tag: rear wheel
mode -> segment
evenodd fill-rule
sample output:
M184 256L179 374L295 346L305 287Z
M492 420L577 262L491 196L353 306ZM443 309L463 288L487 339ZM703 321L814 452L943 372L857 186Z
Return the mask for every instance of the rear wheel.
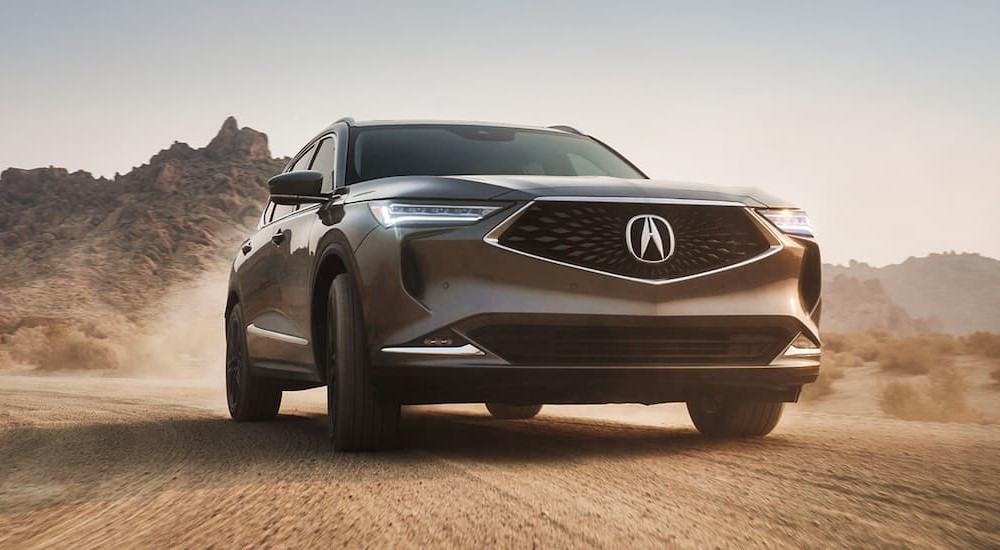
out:
M784 403L780 402L717 399L687 403L688 411L695 426L702 434L713 437L762 436L769 434L779 422L783 411Z
M542 408L542 404L522 405L517 405L494 403L486 403L486 407L493 417L501 419L528 419L532 418L538 414Z
M268 420L275 418L280 407L282 391L265 380L255 376L250 372L242 310L238 303L230 313L227 324L226 379L227 401L231 417L237 422Z
M369 358L360 304L353 278L348 274L340 274L334 280L328 295L327 346L327 370L329 427L334 448L339 451L367 451L380 450L395 447L398 438L400 413L400 404L381 396L370 383Z

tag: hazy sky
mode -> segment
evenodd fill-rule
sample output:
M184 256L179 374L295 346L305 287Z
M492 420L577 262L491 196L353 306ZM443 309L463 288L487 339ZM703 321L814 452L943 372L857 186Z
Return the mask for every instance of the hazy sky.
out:
M228 115L269 134L273 153L286 156L335 118L444 118L538 124L569 123L610 143L654 177L732 185L754 185L798 202L811 213L828 261L844 262L851 258L882 264L941 250L973 251L1000 258L1000 1L658 2L348 2L65 2L0 0L0 168L56 165L108 175L129 170L175 140L204 146Z

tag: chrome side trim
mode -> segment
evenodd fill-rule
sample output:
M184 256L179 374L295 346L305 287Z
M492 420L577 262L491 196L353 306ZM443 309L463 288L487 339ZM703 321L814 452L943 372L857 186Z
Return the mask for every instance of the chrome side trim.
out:
M483 351L471 344L466 344L462 346L444 347L422 347L418 346L406 347L385 347L380 350L386 353L448 356L481 356L486 354Z
M247 332L256 336L286 343L302 346L306 346L308 342L306 339L286 334L263 329L251 323L246 328Z
M703 201L683 199L647 199L627 197L539 197L529 202L517 210L483 237L485 243L513 253L554 264L629 281L647 284L658 285L675 283L715 274L744 266L764 259L779 252L783 249L781 236L751 208L741 203L728 201ZM528 253L499 244L499 237L530 207L537 201L609 202L627 202L661 204L690 204L740 207L745 209L757 223L762 230L767 232L778 242L760 254L735 264L687 276L669 279L642 279L576 265Z

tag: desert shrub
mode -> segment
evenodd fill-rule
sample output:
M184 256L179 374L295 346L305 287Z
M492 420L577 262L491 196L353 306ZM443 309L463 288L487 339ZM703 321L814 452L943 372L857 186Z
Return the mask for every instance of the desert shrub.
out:
M985 332L974 332L966 337L964 341L964 348L967 353L993 358L1000 358L1000 334Z
M881 348L886 340L892 340L885 334L880 332L872 331L873 332L845 334L832 333L823 335L823 346L824 352L851 352L865 361L873 361L877 359Z
M916 336L896 340L884 344L878 360L879 366L882 371L895 373L910 374L927 374L939 368L952 366L953 356L944 350L949 349L947 341L923 336Z
M0 350L0 369L4 369L9 368L13 365L13 361L10 356L9 352Z
M42 370L61 370L78 369L89 370L117 368L121 362L121 350L107 338L96 336L87 329L74 324L55 322L20 328L12 335L5 347L5 351L12 362L32 365Z
M935 369L931 371L925 384L920 385L901 381L893 381L883 387L879 395L879 407L886 415L905 420L951 422L977 422L983 420L983 416L969 405L967 401L968 385L961 373L953 367L949 366Z
M922 334L904 339L919 346L932 349L939 353L947 355L955 355L961 352L961 343L959 339L949 334L933 333L935 334Z

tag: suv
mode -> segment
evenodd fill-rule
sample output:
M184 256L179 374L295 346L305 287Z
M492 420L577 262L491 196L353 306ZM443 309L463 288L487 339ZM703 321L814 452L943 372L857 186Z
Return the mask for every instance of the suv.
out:
M495 417L526 420L538 413L543 403L685 402L697 429L710 436L761 436L775 428L785 403L797 401L802 385L816 380L819 368L820 256L805 213L786 202L753 189L734 190L653 180L604 143L565 125L547 128L448 122L357 122L343 118L315 136L269 184L270 198L254 234L242 244L232 267L225 313L227 332L226 382L229 411L236 421L265 420L276 416L283 392L327 385L330 434L336 450L373 450L392 446L398 434L401 404L484 402Z

